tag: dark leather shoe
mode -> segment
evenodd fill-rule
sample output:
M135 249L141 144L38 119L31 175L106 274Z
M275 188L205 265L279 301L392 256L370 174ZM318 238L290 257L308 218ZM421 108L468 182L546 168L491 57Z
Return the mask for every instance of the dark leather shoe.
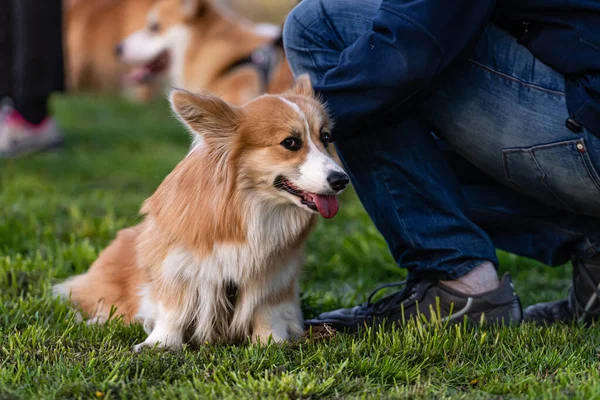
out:
M328 325L337 330L347 332L355 332L362 328L378 326L386 321L387 326L394 324L403 324L413 319L418 318L429 323L457 323L466 320L475 324L485 321L491 323L518 324L522 319L522 311L519 299L515 292L509 275L505 274L498 288L492 291L476 295L470 295L459 292L439 282L422 281L382 285L373 292L366 303L352 308L336 310L320 314L317 318L305 321L307 325L315 326ZM373 303L371 299L381 288L405 285L402 290Z
M600 316L600 255L590 260L583 260L579 258L573 258L573 273L572 284L566 299L555 301L535 304L526 308L525 313L525 320L535 322L541 324L550 324L556 322L570 323L577 322L589 324L597 320Z

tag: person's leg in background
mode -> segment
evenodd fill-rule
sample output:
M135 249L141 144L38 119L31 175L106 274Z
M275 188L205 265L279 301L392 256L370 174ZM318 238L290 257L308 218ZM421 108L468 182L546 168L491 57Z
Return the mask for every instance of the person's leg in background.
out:
M42 2L31 0L2 0L8 11L9 24L2 26L2 38L10 37L1 44L9 48L8 42L12 44L10 55L0 68L8 70L10 61L11 74L0 76L2 88L9 87L10 91L6 93L12 100L14 108L3 120L0 126L0 157L9 158L54 146L62 142L62 137L55 123L48 113L48 101L51 94L64 89L64 77L62 57L62 7L61 0L49 0Z
M14 81L13 100L16 108L27 121L33 124L39 124L48 114L48 100L51 93L63 89L64 81L62 62L62 0L47 0L43 2L28 0L12 0L13 8L13 40L14 48L13 77Z
M425 309L436 302L427 296L444 292L445 299L452 298L459 303L457 291L465 295L464 310L468 310L473 318L477 319L477 311L492 315L496 313L508 322L519 321L520 307L507 279L500 286L494 267L497 262L494 245L488 235L472 221L459 184L436 141L422 119L414 117L403 120L390 119L385 128L372 135L337 141L336 145L341 159L366 210L386 240L394 257L399 265L408 269L412 282L430 282L425 286L413 287L418 296L410 296L411 301L417 299ZM313 81L319 81L325 72L336 65L340 52L371 26L371 20L379 6L379 0L345 2L304 0L289 16L284 29L284 43L289 61L295 74L308 73ZM348 317L353 323L363 317L365 310L354 309L337 315L322 315L320 320L331 324L348 325L341 321ZM494 308L484 295L474 302L467 296L498 290ZM404 309L416 314L419 306L405 301L409 296L400 296ZM442 308L448 313L451 304L442 302ZM386 299L384 308L389 311L390 302ZM379 316L384 317L385 311L378 307Z
M4 11L0 15L0 54L3 54L0 58L0 107L5 107L2 103L11 97L12 91L12 71L13 67L12 42L12 27L11 23L12 7L12 0L0 0L0 9ZM0 121L7 110L3 108L0 111Z

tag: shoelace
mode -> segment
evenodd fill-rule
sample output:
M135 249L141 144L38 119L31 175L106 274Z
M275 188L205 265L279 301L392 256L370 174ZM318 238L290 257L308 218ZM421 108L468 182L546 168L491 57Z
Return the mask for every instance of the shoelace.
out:
M407 293L410 289L410 283L405 280L401 281L382 284L376 287L370 294L366 302L363 306L376 309L379 311L385 311L389 305L399 303L407 297ZM404 289L398 292L389 295L381 299L374 303L372 301L376 294L380 292L381 290L393 287L401 287L404 286Z

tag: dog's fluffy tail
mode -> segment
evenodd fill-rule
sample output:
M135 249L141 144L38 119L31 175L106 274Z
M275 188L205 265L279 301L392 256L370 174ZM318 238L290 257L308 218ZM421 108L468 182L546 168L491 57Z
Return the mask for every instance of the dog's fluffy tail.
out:
M140 230L139 226L122 230L118 233L117 237L99 256L86 273L71 278L52 287L54 296L68 300L83 312L88 321L95 322L105 322L111 317L111 313L116 309L116 315L122 315L127 323L134 319L139 307L139 290L142 278L144 272L136 265L136 240Z

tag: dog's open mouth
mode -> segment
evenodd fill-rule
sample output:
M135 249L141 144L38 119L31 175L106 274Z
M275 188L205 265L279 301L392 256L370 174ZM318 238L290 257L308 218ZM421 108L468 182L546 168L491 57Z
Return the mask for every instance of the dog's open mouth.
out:
M327 219L333 218L337 214L339 207L337 196L331 195L313 193L305 191L297 187L284 177L280 175L275 180L274 185L277 189L285 191L299 198L301 203L310 209L318 212L323 217Z
M152 60L145 64L134 67L127 75L126 78L127 82L134 84L138 84L151 82L152 80L166 71L170 64L170 55L168 50L165 50Z

